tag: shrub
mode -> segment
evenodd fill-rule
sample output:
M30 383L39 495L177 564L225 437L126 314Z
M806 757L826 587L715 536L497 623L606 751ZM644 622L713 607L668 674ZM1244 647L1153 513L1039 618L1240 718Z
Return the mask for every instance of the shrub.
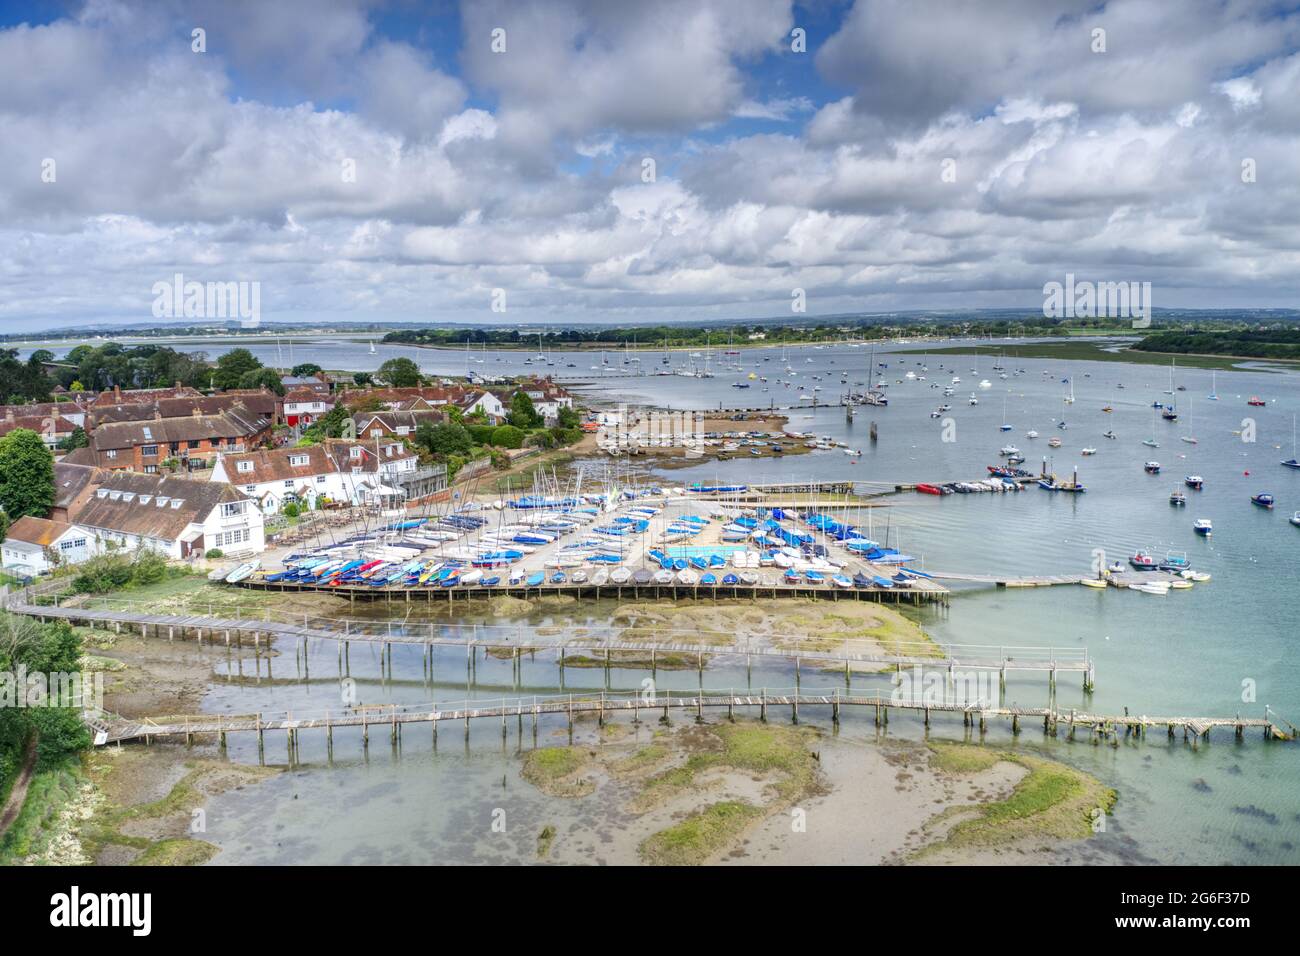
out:
M219 548L211 548L205 554L205 558L212 560L223 558L225 553Z
M282 510L284 515L291 518L297 517L300 513L300 509L297 503L290 502L290 503L285 504Z
M512 449L517 449L522 447L525 435L521 429L515 426L507 424L496 427L492 432L491 444L501 448Z
M494 426L483 424L468 424L465 426L472 440L475 444L482 445L493 444L493 434L495 430Z

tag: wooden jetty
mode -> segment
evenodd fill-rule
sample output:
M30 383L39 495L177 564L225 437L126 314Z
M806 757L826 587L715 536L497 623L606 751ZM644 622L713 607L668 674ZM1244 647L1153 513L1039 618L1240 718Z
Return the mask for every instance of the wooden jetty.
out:
M737 710L755 711L766 722L771 708L789 708L792 721L798 722L801 709L818 708L839 724L843 707L873 709L876 726L887 726L891 709L921 717L927 729L934 715L961 714L964 725L986 731L989 720L1007 721L1013 733L1020 734L1022 721L1041 722L1044 735L1056 737L1063 730L1071 741L1083 733L1095 744L1107 741L1118 747L1120 735L1141 739L1153 731L1171 740L1180 734L1194 745L1217 729L1231 729L1239 740L1247 730L1261 730L1265 739L1292 739L1296 729L1265 706L1263 718L1118 716L1052 708L1008 707L839 691L768 690L757 691L633 692L615 694L608 692L510 698L478 699L439 703L373 705L305 713L279 712L244 715L200 715L151 720L133 720L102 713L87 715L97 744L142 740L147 743L159 738L183 738L191 744L198 735L216 736L223 746L231 733L256 733L261 755L266 732L285 731L291 760L297 753L297 734L303 730L324 730L331 756L335 728L360 727L363 744L368 746L371 730L388 730L391 744L398 745L403 727L410 724L431 723L435 742L440 722L463 722L467 738L473 720L499 720L504 738L509 720L515 718L522 734L523 719L529 717L535 735L539 718L554 715L566 719L571 734L576 718L594 715L600 723L620 712L640 721L642 713L670 723L673 711L703 720L704 711L725 709L730 720Z
M42 619L137 631L143 636L175 640L190 637L201 643L241 647L247 642L258 648L273 638L301 641L320 640L337 642L341 673L351 643L381 644L390 668L393 645L417 646L423 649L426 668L431 670L435 648L464 649L471 674L480 652L508 651L513 655L554 652L563 678L566 656L578 652L602 655L606 671L619 664L612 654L630 653L649 659L652 672L660 655L693 656L702 674L706 658L744 657L749 668L754 658L793 661L797 677L804 663L841 670L849 681L853 670L921 667L948 671L997 671L1003 687L1009 674L1044 673L1054 688L1059 673L1080 673L1085 691L1095 687L1095 667L1086 648L1029 647L919 643L903 643L890 653L872 641L846 641L833 651L818 650L814 643L773 644L769 638L728 632L658 629L655 640L629 640L623 636L628 629L608 626L573 628L569 634L544 637L517 626L368 620L291 615L268 608L203 615L154 613L129 601L107 601L109 607L70 606L54 598L45 604L36 599L10 601L8 611Z

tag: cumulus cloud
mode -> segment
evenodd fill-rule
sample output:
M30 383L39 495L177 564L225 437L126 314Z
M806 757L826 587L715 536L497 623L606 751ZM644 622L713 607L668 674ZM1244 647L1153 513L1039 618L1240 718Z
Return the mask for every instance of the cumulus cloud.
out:
M95 0L47 23L0 25L0 318L7 327L40 328L93 320L148 321L151 283L178 270L202 279L261 279L265 316L500 321L488 308L491 288L509 289L512 319L565 321L789 314L789 289L802 287L816 312L1038 303L1043 282L1067 271L1156 282L1164 304L1294 304L1300 267L1300 34L1296 15L1256 0L1185 0L1175 13L1154 0L998 0L977 4L914 0L855 0L804 57L788 50L794 12L789 0L670 0L626 5L580 0L463 3L455 52L385 19L391 8L350 0L329 4ZM191 52L193 27L207 29L207 53ZM1105 52L1092 51L1096 29L1105 30ZM504 52L492 52L495 29L504 30Z

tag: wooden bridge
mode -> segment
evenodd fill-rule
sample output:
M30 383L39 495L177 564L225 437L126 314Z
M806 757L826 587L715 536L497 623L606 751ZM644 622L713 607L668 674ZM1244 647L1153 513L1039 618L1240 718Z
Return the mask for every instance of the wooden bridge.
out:
M256 648L271 638L336 641L342 670L350 642L382 644L390 666L393 644L422 647L427 668L435 648L464 648L471 669L481 649L488 652L508 650L517 659L521 653L555 652L562 676L566 655L578 651L603 654L606 670L617 664L611 653L629 653L648 658L653 671L660 655L694 656L701 673L706 659L723 656L794 661L797 674L802 663L842 668L847 679L853 671L914 667L944 668L950 671L997 671L1003 684L1010 672L1046 674L1053 688L1059 672L1082 674L1084 690L1095 687L1095 669L1086 648L1029 647L902 642L887 650L871 640L846 640L833 650L819 650L816 638L775 644L770 637L719 631L656 629L652 638L641 640L628 638L639 630L635 625L572 628L570 634L543 637L522 627L317 617L289 614L271 609L223 609L220 617L211 605L208 614L161 614L125 599L97 599L102 606L70 606L56 597L42 598L20 594L9 602L8 611L47 620L56 619L92 626L138 630L140 634L173 640L191 635L196 641L238 646L249 640Z
M965 726L985 731L989 720L1007 720L1014 735L1021 733L1021 721L1041 721L1044 734L1055 737L1063 728L1070 740L1083 731L1095 744L1107 739L1117 746L1119 735L1141 738L1153 731L1197 743L1216 729L1232 729L1238 739L1249 729L1261 730L1265 739L1291 739L1297 729L1265 707L1263 718L1113 716L1050 708L990 706L980 701L934 700L921 696L844 693L837 689L811 693L798 689L758 691L636 692L623 694L597 693L472 700L438 703L372 705L306 713L279 712L244 715L202 715L150 720L131 720L100 713L86 717L96 734L96 744L181 737L192 743L197 735L216 735L224 746L228 733L256 733L261 753L266 732L285 731L292 759L300 730L325 730L331 755L334 728L358 727L367 746L371 729L388 729L391 744L398 744L404 725L431 723L435 742L440 722L463 721L468 736L471 721L499 719L504 737L509 719L515 718L522 732L523 718L529 717L536 735L538 718L550 715L563 716L571 731L577 718L594 715L602 726L607 717L624 712L638 722L643 712L669 722L674 711L702 720L705 709L725 709L730 720L737 709L755 711L766 722L770 708L790 708L791 720L798 722L801 709L814 708L829 712L832 722L839 724L842 707L873 709L876 726L887 726L891 710L917 715L928 729L933 714L961 714Z

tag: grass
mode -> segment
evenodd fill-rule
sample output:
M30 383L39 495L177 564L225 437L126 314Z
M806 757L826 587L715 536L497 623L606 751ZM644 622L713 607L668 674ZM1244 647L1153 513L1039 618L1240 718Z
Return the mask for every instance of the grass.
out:
M0 866L20 863L32 856L39 856L47 850L58 832L62 813L77 797L84 781L75 758L65 758L51 764L38 767L33 775L21 810L0 842Z
M963 816L949 830L945 838L918 851L917 857L929 855L944 849L995 848L1034 838L1084 839L1093 834L1094 820L1112 810L1118 795L1092 776L1058 762L1022 753L988 750L972 745L930 743L931 764L940 771L959 775L985 771L1003 760L1024 767L1028 772L1004 799L982 803L973 807L953 807L926 822L927 829L951 817Z
M665 770L647 779L629 808L632 812L644 812L690 790L702 788L708 784L700 779L707 771L731 769L750 772L756 775L776 774L777 780L773 784L778 803L789 801L812 788L815 781L816 761L805 745L813 731L797 728L746 722L713 726L707 729L707 743L711 749L702 749L691 754L683 765Z
M655 865L681 866L686 865L700 865L737 839L751 824L767 815L768 810L740 801L724 801L712 804L690 815L680 822L647 838L638 848L643 861Z
M525 759L522 776L544 793L550 796L577 797L586 796L595 790L594 781L578 775L590 764L591 753L583 748L570 746L566 747L550 747L531 751Z
M627 757L611 762L610 769L614 772L620 774L635 774L647 771L666 761L671 755L669 750L661 744L653 743L638 750Z

